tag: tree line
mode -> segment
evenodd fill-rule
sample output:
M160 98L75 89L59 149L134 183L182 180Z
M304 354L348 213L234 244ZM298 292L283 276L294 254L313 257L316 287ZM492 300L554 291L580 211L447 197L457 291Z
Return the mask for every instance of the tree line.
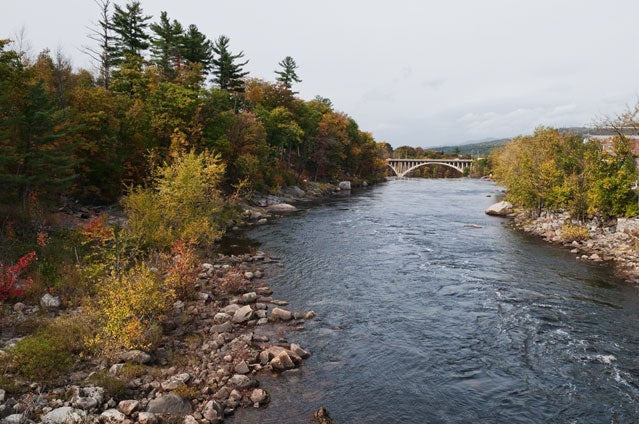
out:
M568 210L574 218L581 220L589 216L599 216L605 218L636 215L639 211L637 194L633 189L637 183L638 174L630 141L623 130L624 124L619 120L607 122L616 132L608 149L597 139L584 139L584 135L543 127L538 128L533 135L517 137L504 147L494 152L490 157L496 180L507 188L507 196L512 202L541 214L545 210L555 211Z
M134 1L122 6L99 0L99 19L89 36L95 44L84 49L95 60L99 70L97 75L85 70L75 71L65 56L45 50L35 58L29 58L8 40L0 41L0 180L3 186L2 201L26 203L35 192L42 199L56 201L61 195L90 202L113 202L126 192L126 188L145 183L154 167L171 160L181 151L216 152L226 167L221 186L228 192L240 182L254 190L267 191L304 180L375 179L383 175L383 144L376 142L370 133L361 130L353 118L334 109L329 99L320 97L307 101L297 98L293 85L301 81L295 60L289 56L279 62L274 82L251 78L245 68L248 62L242 51L233 51L229 37L221 35L212 41L194 25L183 25L163 11L157 22L144 13L140 2Z

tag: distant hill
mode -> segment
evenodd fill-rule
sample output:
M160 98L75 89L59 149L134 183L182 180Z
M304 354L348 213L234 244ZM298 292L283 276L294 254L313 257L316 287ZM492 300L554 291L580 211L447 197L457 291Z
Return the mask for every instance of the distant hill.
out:
M473 142L465 144L453 146L447 146L430 148L430 150L440 151L451 155L456 153L464 155L480 156L485 157L494 149L503 146L512 139L508 138L505 138L503 139L489 139L485 141Z
M429 148L428 150L432 150L442 152L446 154L453 154L458 153L463 155L467 155L486 157L493 149L504 146L514 137L497 139L495 138L490 138L478 141L473 141L458 145L438 147ZM559 132L570 132L583 135L596 133L596 129L585 127L569 127L565 128L559 128Z

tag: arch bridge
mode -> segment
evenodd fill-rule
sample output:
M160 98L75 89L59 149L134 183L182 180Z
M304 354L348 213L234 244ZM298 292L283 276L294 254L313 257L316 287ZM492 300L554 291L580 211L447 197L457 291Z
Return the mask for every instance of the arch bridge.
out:
M411 172L421 167L429 165L440 165L447 166L456 170L463 174L472 164L474 160L470 159L450 158L452 159L394 159L390 158L386 160L386 164L393 170L398 177L403 178Z

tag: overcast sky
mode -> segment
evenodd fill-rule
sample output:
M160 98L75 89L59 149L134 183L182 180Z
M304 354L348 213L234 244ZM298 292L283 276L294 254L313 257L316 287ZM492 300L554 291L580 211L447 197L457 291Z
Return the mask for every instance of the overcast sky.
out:
M157 20L162 10L185 26L193 23L212 40L221 34L228 35L232 52L243 50L250 62L246 67L252 77L273 81L278 62L288 55L296 60L302 81L295 88L305 100L320 95L331 99L335 109L346 112L379 141L387 141L395 147L406 145L432 147L494 137L498 138L530 133L538 126L578 126L590 124L606 115L614 116L639 100L639 60L636 25L639 8L638 0L332 0L314 1L292 0L194 1L142 0L143 11ZM98 20L99 9L92 0L2 0L0 15L0 38L14 38L23 28L34 55L44 48L62 51L76 67L92 67L79 48L90 43L87 28ZM125 0L115 2L125 6Z

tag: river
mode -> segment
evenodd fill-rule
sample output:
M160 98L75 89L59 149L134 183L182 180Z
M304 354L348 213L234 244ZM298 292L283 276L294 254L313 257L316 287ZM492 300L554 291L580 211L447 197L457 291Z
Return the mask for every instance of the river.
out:
M521 234L505 226L503 219L486 216L483 211L495 201L500 189L490 182L466 179L413 179L392 181L248 231L247 236L261 244L259 248L281 258L285 267L269 279L276 297L290 301L289 310L316 312L317 318L306 323L303 331L289 332L286 337L311 351L312 355L299 370L260 380L273 399L269 408L241 410L229 421L237 423L308 423L317 408L325 405L336 423L639 423L639 289L614 278L609 267L578 262L569 252Z

